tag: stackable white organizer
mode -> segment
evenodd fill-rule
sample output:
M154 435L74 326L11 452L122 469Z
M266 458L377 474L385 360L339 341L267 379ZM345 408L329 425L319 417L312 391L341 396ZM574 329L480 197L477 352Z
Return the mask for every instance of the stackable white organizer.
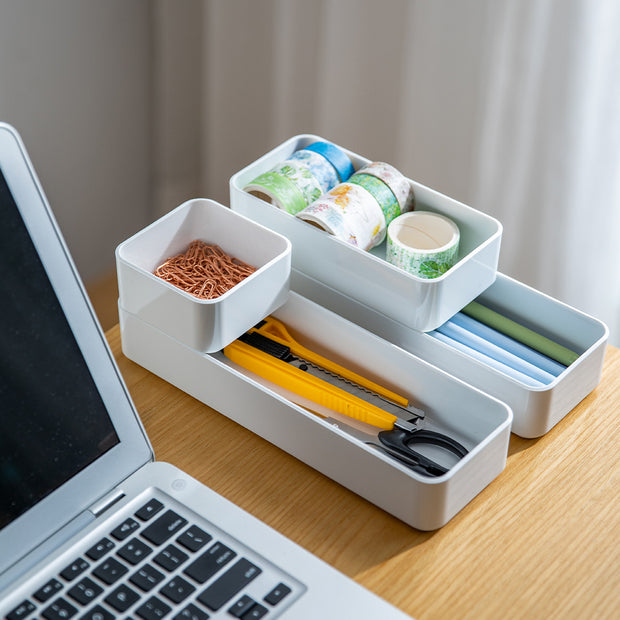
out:
M382 258L383 247L379 247L372 256L327 234L243 191L243 186L257 174L296 150L322 137L301 134L288 140L230 178L231 209L286 236L292 241L292 289L507 403L513 411L513 433L532 439L546 433L592 390L600 381L608 333L607 327L602 322L496 271L502 227L496 220L412 181L416 202L414 209L435 211L453 219L461 229L460 261L439 279L424 280L396 269ZM539 388L529 387L425 334L439 326L474 299L578 353L580 357L551 383ZM367 163L368 159L344 149L350 156L356 169Z
M413 329L427 331L434 329L442 324L494 282L496 275L501 240L502 226L497 220L422 185L411 181L418 209L436 212L448 217L459 226L460 238L458 262L442 276L429 280L412 275L384 261L386 241L368 252L354 247L275 207L267 208L266 202L244 191L244 187L257 176L288 157L294 152L321 138L310 134L304 134L288 140L231 177L230 182L230 198L232 210L241 213L252 220L286 236L292 242L292 267L338 291L355 301L367 305ZM356 170L371 161L343 148L350 157Z
M291 268L291 244L285 237L253 222L211 199L193 199L184 203L119 245L116 251L116 258L119 289L124 309L183 343L201 351L211 352L220 350L285 302L288 294ZM186 251L190 243L196 239L219 246L227 254L256 268L256 271L223 294L212 299L200 299L155 275L154 271L167 259Z
M288 400L285 391L247 373L218 352L175 333L175 302L160 303L154 294L145 307L135 295L136 262L148 271L137 243L132 246L134 254L117 250L119 277L119 311L123 351L127 357L416 528L429 531L441 527L500 474L505 466L511 429L530 438L545 433L599 383L608 329L597 320L496 272L502 226L492 218L412 181L417 207L451 217L461 229L461 245L458 263L442 277L427 281L398 270L382 258L383 246L370 253L361 251L243 191L245 184L302 147L321 137L304 134L288 140L233 176L230 181L231 213L242 219L245 240L253 227L267 229L291 241L290 293L286 296L272 288L263 300L255 288L252 298L285 323L302 344L393 389L426 412L425 427L444 432L464 444L470 452L440 477L425 477L348 433L346 425L325 420ZM537 389L528 387L451 349L423 332L435 329L475 298L580 353L580 358L547 387ZM356 169L370 161L347 150ZM151 226L167 228L165 217ZM164 246L159 257L149 256L149 264L165 255ZM234 225L225 234L235 236Z
M123 352L127 357L191 395L416 528L424 530L437 529L446 523L504 469L506 461L512 415L507 405L301 296L291 292L287 302L273 314L315 350L359 371L371 371L373 378L407 397L426 414L425 427L445 432L469 449L469 453L440 477L429 477L418 474L375 448L364 444L341 428L294 404L259 380L248 376L220 353L208 354L186 345L123 309L122 292L119 310Z
M608 335L607 327L598 320L500 273L494 283L477 300L528 327L581 354L579 358L549 384L541 387L528 386L443 343L426 333L411 329L378 312L351 299L294 269L291 281L292 288L404 349L510 405L513 415L512 432L524 438L541 437L566 415L597 386L600 380Z

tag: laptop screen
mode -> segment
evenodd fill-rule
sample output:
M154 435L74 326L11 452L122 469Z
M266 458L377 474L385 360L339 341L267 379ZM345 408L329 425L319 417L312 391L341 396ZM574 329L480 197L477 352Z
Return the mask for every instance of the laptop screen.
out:
M3 175L0 170L0 530L120 442L82 354L33 244Z

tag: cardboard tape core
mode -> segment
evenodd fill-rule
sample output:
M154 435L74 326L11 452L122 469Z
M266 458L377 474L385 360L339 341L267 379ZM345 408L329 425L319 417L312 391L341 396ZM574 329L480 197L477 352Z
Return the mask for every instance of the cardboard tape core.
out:
M407 217L396 218L394 225L390 226L390 234L393 240L406 247L416 250L423 250L436 251L449 247L456 242L458 242L459 232L455 224L447 218L430 212L413 212Z

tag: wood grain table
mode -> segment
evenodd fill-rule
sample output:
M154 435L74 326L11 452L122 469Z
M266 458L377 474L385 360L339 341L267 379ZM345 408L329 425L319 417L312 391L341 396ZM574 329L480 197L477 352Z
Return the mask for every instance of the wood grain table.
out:
M419 532L122 356L119 327L107 331L108 340L154 448L156 458L174 464L368 588L419 620L475 618L581 619L620 618L620 349L607 348L603 376L599 386L543 438L528 441L512 434L506 470L439 531Z

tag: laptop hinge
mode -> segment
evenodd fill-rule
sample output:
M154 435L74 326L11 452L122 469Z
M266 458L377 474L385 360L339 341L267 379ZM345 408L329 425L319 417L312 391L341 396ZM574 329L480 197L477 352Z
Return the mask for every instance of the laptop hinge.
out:
M88 510L96 517L98 517L123 498L125 497L125 493L121 489L116 489L105 496L100 500L91 506Z

